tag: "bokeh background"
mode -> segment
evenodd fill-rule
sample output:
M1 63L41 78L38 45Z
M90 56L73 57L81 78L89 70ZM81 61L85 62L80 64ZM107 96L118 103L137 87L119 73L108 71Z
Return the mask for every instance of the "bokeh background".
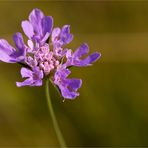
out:
M74 35L74 41L68 46L75 50L82 42L87 42L90 47L90 52L97 51L101 52L102 56L100 60L95 63L92 67L82 68L72 68L72 76L83 79L83 85L80 90L81 96L74 100L62 102L56 91L51 87L51 92L52 100L56 115L64 137L68 146L77 147L88 147L111 146L115 147L124 146L148 146L148 1L134 1L127 1L29 1L0 1L0 38L6 38L13 46L12 37L13 33L18 31L22 32L21 25L21 21L26 19L33 8L39 8L47 15L53 16L54 20L54 26L62 26L65 24L71 24L71 31ZM0 147L35 147L58 146L58 142L54 131L50 115L48 111L45 95L45 87L30 87L16 88L15 81L21 81L20 68L17 64L8 64L0 62Z

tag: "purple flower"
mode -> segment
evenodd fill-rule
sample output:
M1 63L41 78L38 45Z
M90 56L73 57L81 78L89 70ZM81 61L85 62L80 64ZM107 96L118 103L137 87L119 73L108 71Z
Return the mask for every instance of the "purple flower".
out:
M73 36L70 32L70 25L65 25L60 29L59 27L53 28L53 20L51 16L44 16L43 12L38 9L34 9L29 16L29 20L22 21L22 28L25 34L28 38L27 44L24 43L21 33L16 33L13 37L14 42L17 49L13 48L5 39L0 39L0 60L4 62L11 63L18 63L25 66L21 68L22 78L27 78L22 82L16 82L17 87L28 86L41 86L43 78L47 78L51 80L59 89L63 97L67 99L73 99L79 96L78 90L82 84L82 80L75 78L68 78L71 72L68 68L71 66L75 66L79 67L92 65L95 61L99 59L100 55L98 52L94 52L86 57L89 51L88 45L85 43L80 46L74 53L71 49L65 48L65 45L69 44L73 40Z

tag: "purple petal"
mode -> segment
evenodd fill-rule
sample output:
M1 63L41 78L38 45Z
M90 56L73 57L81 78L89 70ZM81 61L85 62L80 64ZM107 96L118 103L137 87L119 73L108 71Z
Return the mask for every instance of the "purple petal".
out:
M19 87L28 85L31 86L41 86L42 85L43 71L38 68L39 67L34 67L32 70L32 71L26 68L22 68L21 70L21 74L23 78L28 77L25 81L21 82L16 82L16 85Z
M28 77L32 77L33 73L32 71L26 68L21 68L21 72L22 78Z
M24 60L25 56L25 46L22 35L20 34L22 33L17 33L13 35L13 39L17 48L18 48L18 51L12 53L11 56L16 58L17 61L21 61Z
M17 87L28 86L32 86L33 80L30 78L26 79L25 81L21 82L16 82Z
M13 35L13 39L16 47L20 50L21 50L21 53L24 53L24 43L23 38L21 33L16 33Z
M56 41L58 37L59 36L61 31L60 28L56 27L58 28L54 28L52 32L52 37L51 38L52 42Z
M93 53L83 60L79 61L76 65L77 66L89 66L90 65L100 58L101 54L97 52L95 52Z
M44 44L49 37L50 33L48 31L44 36L40 42L42 44Z
M61 73L60 71L60 76L63 78L65 78L72 72L68 69L63 69Z
M0 48L6 52L8 54L10 54L16 50L4 39L0 39Z
M63 97L66 99L75 99L78 95L79 97L79 93L74 91L70 91L69 89L64 87L60 87L61 92Z
M33 79L29 78L27 79L22 82L16 82L17 87L28 86L42 86L42 80L40 80L34 81Z
M60 39L63 43L64 44L68 44L72 41L73 37L73 36L74 35L70 34L70 25L64 25L61 31L60 38Z
M74 53L73 56L79 58L88 53L89 52L89 48L87 44L86 43L82 44Z
M39 69L39 67L35 67L33 68L34 74L34 78L35 80L39 80L43 78L44 75L42 70Z
M26 20L27 21L22 21L22 24L21 25L26 36L30 39L33 37L34 33L33 27L31 23L30 22Z
M82 83L83 82L79 79L71 78L73 79L69 79L65 78L70 74L70 71L67 69L60 69L55 73L54 78L54 82L59 88L63 97L67 99L72 99L76 98L79 94L80 93L76 92L80 87Z
M31 86L42 86L42 80L38 80L34 82Z
M6 40L2 39L0 39L0 60L4 62L10 63L14 63L17 61L12 57L11 56L11 55L14 51L15 53L15 50Z
M72 72L68 69L61 69L63 70L59 69L61 70L57 70L54 77L55 81L57 81L55 80L59 81L59 78L62 79L60 78L64 79ZM59 82L57 82L57 83L58 83Z
M54 28L52 32L52 38L51 39L53 43L54 48L60 47L67 44L71 42L73 38L73 36L70 32L70 26L69 25L65 25L61 28L63 29L58 28Z
M37 9L35 9L31 12L29 16L29 20L33 27L35 32L38 34L36 35L42 36L42 23L41 23L44 16L43 12L40 10L36 8Z
M70 49L68 49L66 53L66 58L71 58L72 56L72 50Z
M49 35L51 32L51 30L53 26L53 18L50 16L46 16L48 17L44 17L42 20L42 27L44 36L48 31Z
M64 64L68 67L69 66L77 66L79 67L84 66L88 66L95 62L101 55L100 53L96 52L95 52L83 59L82 60L82 56L83 56L89 52L89 48L87 44L85 43L83 44L72 54L69 49L69 52L68 50L66 54L67 62Z
M70 88L76 91L80 88L82 84L82 80L81 79L77 79L73 78L71 79L67 79L68 81L67 82Z

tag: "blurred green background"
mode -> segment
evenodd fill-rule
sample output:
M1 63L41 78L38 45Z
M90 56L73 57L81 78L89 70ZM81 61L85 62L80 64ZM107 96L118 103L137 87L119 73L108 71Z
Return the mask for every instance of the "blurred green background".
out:
M54 20L54 26L62 26L65 24L71 24L71 31L74 35L74 41L68 46L75 50L82 42L87 42L90 47L90 52L99 51L102 55L101 59L95 63L92 67L82 68L72 68L72 77L83 78L83 84L80 90L81 96L74 100L62 102L56 91L51 87L52 100L56 115L66 142L68 146L76 147L109 146L140 146L148 146L148 1L138 1L62 1L25 1L6 1L0 1L0 38L6 38L13 46L12 37L13 33L18 31L22 32L21 25L21 21L27 19L29 14L33 8L39 8L47 15L53 16ZM10 146L11 147L35 147L58 146L58 144L46 103L45 92L45 87L29 87L17 88L14 82L22 80L20 74L20 66L13 64L0 63L0 147Z

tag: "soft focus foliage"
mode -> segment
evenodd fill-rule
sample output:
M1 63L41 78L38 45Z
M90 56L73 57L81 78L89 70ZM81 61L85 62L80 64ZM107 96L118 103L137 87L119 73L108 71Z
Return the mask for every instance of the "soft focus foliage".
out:
M81 77L84 81L80 91L81 95L75 101L66 101L62 104L62 100L51 86L52 100L61 129L68 146L144 146L148 146L147 136L148 132L148 72L147 68L148 56L148 2L132 1L118 2L108 1L88 2L82 1L70 2L66 1L56 2L19 2L8 2L0 2L0 16L1 20L0 27L0 38L7 38L12 45L11 35L17 31L22 32L21 27L21 20L27 19L29 12L35 7L39 8L48 14L54 17L54 26L62 26L65 24L71 24L71 31L74 35L74 40L69 46L75 49L83 42L87 42L90 46L91 52L99 50L102 54L100 61L96 62L93 67L89 67L82 69L72 68L72 76ZM18 88L14 85L16 80L21 80L19 72L20 66L12 64L7 64L0 62L0 70L1 68L0 78L0 146L59 146L56 138L48 111L45 97L44 86L31 88L30 87Z

